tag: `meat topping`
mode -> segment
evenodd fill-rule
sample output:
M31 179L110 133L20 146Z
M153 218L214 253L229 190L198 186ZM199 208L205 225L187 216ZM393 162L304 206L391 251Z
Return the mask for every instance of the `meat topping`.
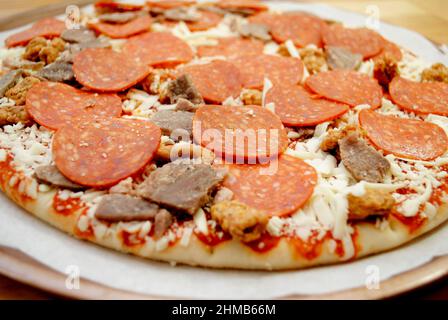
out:
M159 127L161 128L163 135L171 136L172 135L175 141L180 140L189 141L192 134L193 120L193 113L189 112L181 111L165 110L161 110L154 114L154 115L150 120Z
M54 62L65 49L65 41L60 38L55 38L48 42L45 38L40 37L36 37L28 44L22 58L27 60L34 61L41 61L47 64Z
M112 194L103 196L95 211L95 218L109 222L121 222L153 220L157 215L159 211L159 207L155 204L142 199L120 194Z
M5 97L7 97L15 101L16 105L24 105L26 101L26 95L29 89L35 84L41 82L38 78L30 76L25 78L19 82L13 87L8 90L5 94Z
M216 220L223 230L229 233L234 237L241 240L243 242L250 242L259 239L265 230L268 221L268 217L266 214L239 202L235 201L223 201L216 204L211 207L211 214L213 219Z
M327 65L325 57L325 55L322 49L316 48L305 48L300 51L300 56L303 63L307 69L310 74L313 74L327 70Z
M262 105L262 92L258 90L252 89L243 89L241 94L241 98L244 104L247 105Z
M362 62L363 58L361 54L353 53L345 48L332 46L328 46L324 49L326 50L326 60L329 68L333 70L340 69L356 70Z
M108 13L102 14L97 18L102 22L117 24L123 24L135 19L138 15L137 13L133 12L116 12L112 13Z
M72 43L83 43L92 41L96 39L95 33L93 31L83 27L82 28L76 29L68 29L64 31L61 35L61 38L66 41Z
M47 79L47 80L57 82L66 82L74 80L74 74L72 69L72 65L67 62L57 61L48 65L38 72L37 71L36 76Z
M389 191L382 190L366 189L365 195L360 196L348 195L349 209L349 219L354 220L361 220L366 218L370 216L374 216L383 215L389 213L392 209L395 204L395 200Z
M22 70L14 70L7 73L0 78L0 98L4 97L5 93L11 88L15 86L21 78L22 74Z
M339 141L340 154L343 164L356 180L363 180L374 183L380 183L384 181L384 178L390 169L390 164L378 151L367 145L365 141L361 139L355 134L351 134Z
M33 122L27 111L25 110L24 106L6 106L0 108L0 126L9 125L15 124L20 122L26 125L27 126L31 125Z
M166 19L176 21L178 21L195 22L200 20L201 19L201 15L194 8L182 7L176 7L178 8L174 8L166 10L163 13Z
M170 212L165 209L160 209L162 210L159 210L155 217L154 226L155 224L154 231L154 238L157 239L161 238L169 228L173 222L173 217Z
M394 58L386 54L382 58L375 61L374 72L374 76L378 81L378 82L383 88L387 93L389 84L396 76L399 76L399 72L397 62Z
M164 162L172 162L179 159L192 159L196 163L202 163L211 165L214 161L215 155L213 152L198 145L194 144L179 143L177 144L160 144L159 148L156 155L157 160Z
M327 134L324 138L320 146L322 150L326 152L333 151L338 148L338 142L344 138L348 135L357 131L356 127L352 125L348 125L338 130L334 129L329 130Z
M138 194L144 198L168 207L187 212L192 215L202 206L208 202L212 191L224 178L209 165L203 164L193 164L181 162L174 162L166 164L162 167L155 170L151 174L138 188Z
M185 99L191 102L196 105L205 103L203 99L196 87L194 86L192 78L187 74L185 74L172 81L168 84L166 96L167 96L172 104L176 103L181 98Z
M72 190L82 190L86 188L73 182L69 180L64 176L62 174L55 165L47 165L41 166L36 168L35 173L35 178L41 183L64 188Z
M437 63L426 69L422 72L422 81L435 82L441 82L448 83L448 67L447 67L441 63Z
M269 41L271 40L271 36L269 32L269 28L265 25L262 24L248 23L247 24L243 24L239 27L239 31L242 36L247 37L251 37L264 41Z

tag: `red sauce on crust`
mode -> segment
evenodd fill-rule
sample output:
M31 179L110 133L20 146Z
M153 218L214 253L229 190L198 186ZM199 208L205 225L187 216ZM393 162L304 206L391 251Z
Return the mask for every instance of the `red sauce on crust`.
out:
M412 217L406 217L399 213L394 213L393 216L398 220L409 228L409 233L413 233L414 232L424 225L427 221L427 217L423 217L422 215L418 214L416 216Z
M200 232L194 231L194 233L199 240L204 244L208 246L213 247L218 245L224 242L228 241L232 239L231 235L225 232L221 231L213 231L209 230L208 234L206 235ZM219 233L222 232L222 237L221 237L217 234Z
M120 233L120 235L122 239L124 244L129 247L134 247L141 246L147 241L143 238L139 238L137 234L138 233L131 233L127 231L123 230Z
M269 233L265 233L258 239L244 244L254 251L258 253L264 253L268 252L276 247L280 241L281 237L274 237L268 234Z
M83 207L83 205L80 199L78 198L69 198L65 200L63 200L59 197L59 193L56 193L53 199L53 208L56 213L66 216L68 216L72 214Z
M79 230L78 223L76 223L74 233L76 237L83 239L89 240L93 240L94 238L94 231L92 225L89 224L87 230L83 231ZM87 215L88 208L85 208L78 218L78 222L82 216Z

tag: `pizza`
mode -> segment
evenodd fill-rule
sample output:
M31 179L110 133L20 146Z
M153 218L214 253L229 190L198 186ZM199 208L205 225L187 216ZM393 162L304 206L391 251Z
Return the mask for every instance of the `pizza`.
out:
M92 10L82 10L78 27L70 28L56 17L37 21L27 29L9 36L0 52L0 187L6 195L28 212L71 235L111 249L155 260L205 267L272 270L295 269L354 260L395 248L441 225L448 217L448 68L442 64L430 64L371 29L345 26L343 21L330 21L304 11L280 12L256 0L201 2L186 0L150 0L144 4L98 1Z

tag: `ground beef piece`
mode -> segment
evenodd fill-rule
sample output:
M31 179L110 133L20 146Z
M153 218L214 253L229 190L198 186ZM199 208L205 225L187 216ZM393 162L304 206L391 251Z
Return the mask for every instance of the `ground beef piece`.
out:
M108 13L102 14L97 18L102 22L118 24L123 24L135 19L138 15L134 12L115 12L113 13Z
M328 152L336 150L338 147L338 141L344 138L348 135L357 131L356 127L352 125L348 125L340 129L333 129L329 130L327 135L324 138L320 146L322 151Z
M388 93L389 84L395 77L399 76L399 71L397 61L391 56L386 54L385 56L380 59L376 60L374 68L374 78L376 78L378 82L383 88Z
M162 130L162 134L169 136L173 135L174 140L177 141L178 140L189 141L192 134L193 124L193 113L189 112L181 111L163 110L159 111L152 116L150 120L155 124Z
M27 60L34 61L41 61L47 64L54 62L65 49L65 41L60 38L54 38L49 42L45 39L41 37L35 37L27 46L25 52L22 57Z
M142 81L143 90L151 94L160 95L162 101L170 99L166 96L167 92L163 92L167 87L168 82L175 79L175 77L171 70L158 69L154 69L148 76L147 78Z
M33 124L33 122L31 118L25 109L24 106L6 106L8 107L4 107L0 108L0 126L15 124L20 122L27 126L29 126Z
M72 43L81 43L91 41L96 39L95 33L93 31L83 27L82 28L76 29L68 29L64 31L61 35L61 38L66 41Z
M39 61L39 55L41 50L47 46L47 41L45 38L41 37L36 37L29 42L25 49L25 51L22 56L22 58L27 60L34 61Z
M74 80L74 74L72 68L72 64L65 62L57 61L48 65L38 72L36 76L47 79L47 80L57 82L66 82Z
M285 128L288 132L288 137L290 140L294 140L303 141L312 137L313 137L315 130L313 127L298 127L296 128Z
M176 106L176 110L179 111L194 112L197 110L198 106L187 100L182 98L180 98L177 102Z
M196 11L186 7L176 7L178 8L169 9L163 12L165 18L169 20L176 21L180 21L195 22L200 20L201 18L201 14Z
M264 213L236 201L223 201L215 204L211 207L211 214L213 219L216 220L223 230L229 233L234 237L241 240L243 242L250 242L259 239L265 230L268 220L268 216Z
M247 23L248 24L243 24L239 26L239 33L244 37L251 37L264 41L269 41L271 40L271 36L269 30L269 28L265 25L261 24Z
M166 164L162 167L155 170L151 174L138 188L138 194L142 197L164 206L178 210L184 211L192 215L200 208L209 201L211 193L224 177L214 170L210 165L202 164L195 164L180 162L174 162Z
M326 53L326 60L329 68L333 70L340 69L356 70L359 67L363 60L363 56L360 54L353 53L345 48L330 46L325 47Z
M172 104L176 103L180 98L185 99L191 102L196 105L205 103L202 97L197 89L194 85L192 79L188 74L185 74L172 81L168 84L167 89L166 95L169 99Z
M0 81L0 98L4 97L5 93L11 88L15 86L19 81L20 80L22 75L22 71L20 70L13 70L1 76Z
M426 69L422 72L422 81L435 82L441 82L448 83L448 67L447 67L441 63L437 63Z
M55 165L47 165L45 166L40 166L35 169L35 178L41 183L76 191L85 189L86 188L73 182L69 180L64 176L62 174Z
M328 70L325 54L322 49L316 48L305 48L300 51L300 55L301 59L309 73L313 74L317 73Z
M165 209L160 209L162 210L159 210L155 217L154 226L154 233L153 235L155 239L158 239L162 237L173 223L173 217L170 212Z
M244 104L247 105L262 105L262 92L258 90L250 89L246 89L242 91L241 98Z
M171 162L180 159L193 159L197 162L200 162L206 164L212 164L215 158L215 154L211 151L200 146L195 144L187 144L183 143L181 144L160 144L159 148L156 155L156 160L163 162Z
M360 196L348 195L349 209L349 219L354 220L361 220L366 218L372 216L384 215L390 212L395 204L395 200L392 195L389 191L381 190L366 189L365 195Z
M390 169L390 164L378 151L367 145L365 141L357 137L357 134L351 134L339 141L340 156L344 165L356 180L360 181L362 180L374 183L380 183L384 181L384 178Z
M142 199L120 194L112 194L103 196L95 211L95 218L109 222L120 222L153 220L157 215L159 211L159 207L155 204Z
M30 76L25 78L7 91L5 94L5 96L15 101L16 105L24 105L26 101L26 97L27 93L32 86L41 81L38 78Z

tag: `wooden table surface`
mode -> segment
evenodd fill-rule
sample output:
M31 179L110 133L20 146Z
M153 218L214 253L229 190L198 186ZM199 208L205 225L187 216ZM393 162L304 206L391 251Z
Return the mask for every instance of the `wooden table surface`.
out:
M305 0L301 2L318 2L330 4L342 8L362 13L366 13L367 7L373 5L378 6L381 19L416 31L426 36L432 40L441 43L448 44L448 5L448 1L444 0L330 0L317 1L311 0ZM51 299L56 297L42 291L17 282L0 275L0 299ZM7 17L36 7L63 2L69 4L73 1L49 0L0 0L0 18ZM406 294L403 298L434 299L444 299L448 300L448 279L443 279L436 283L411 293Z

